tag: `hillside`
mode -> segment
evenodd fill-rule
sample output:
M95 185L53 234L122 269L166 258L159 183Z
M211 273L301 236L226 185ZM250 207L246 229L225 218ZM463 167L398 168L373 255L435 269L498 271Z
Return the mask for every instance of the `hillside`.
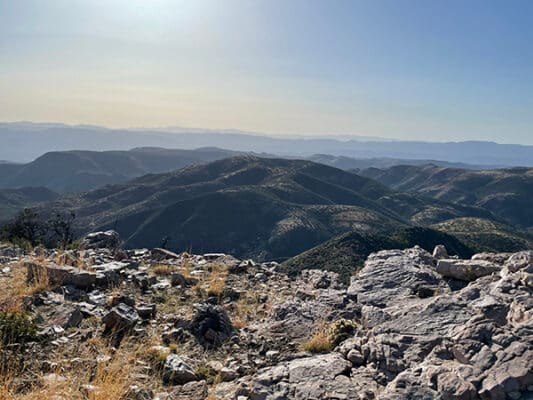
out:
M533 191L533 168L512 168L476 171L461 169L440 167L432 165L418 166L407 166L403 165L384 169L367 169L359 172L363 175L376 180L396 190L417 193L444 201L484 208L501 217L509 224L525 228L533 228L533 209L532 205Z
M24 208L36 206L40 204L40 203L49 202L56 199L59 195L56 193L48 189L40 187L27 187L19 189L0 189L0 223L5 222L14 216L19 211Z
M457 218L438 223L431 226L434 229L452 234L477 251L496 251L511 252L526 249L533 249L533 235L527 232L520 231L510 226L485 219L477 218Z
M418 166L430 164L445 167L450 167L468 169L482 169L495 168L498 166L467 164L469 163L452 162L439 160L421 159L396 158L386 157L375 157L371 158L367 157L356 158L344 156L337 156L329 154L314 154L305 158L311 161L358 173L360 169L377 168L383 169L398 165L409 165Z
M332 271L340 274L344 280L348 280L355 271L361 267L369 254L383 249L401 249L418 245L428 251L433 251L434 247L440 244L445 245L450 255L456 255L462 257L471 257L474 251L455 237L449 234L433 229L418 227L400 229L385 235L375 234L368 234L352 231L345 233L333 238L286 261L282 264L283 270L291 275L295 275L305 269L316 269Z
M17 188L36 185L45 187L58 192L70 192L90 190L108 184L120 183L150 173L160 173L170 171L194 164L208 162L236 155L236 152L214 148L204 148L193 150L178 150L158 148L138 148L128 151L77 151L49 152L26 164L0 164L0 188Z
M372 233L386 232L411 224L412 220L423 220L427 224L464 216L490 217L490 213L479 209L459 206L414 195L397 193L370 179L331 167L302 160L266 159L250 156L243 156L190 167L170 173L145 176L121 185L108 186L85 194L65 196L51 208L76 210L78 227L83 232L98 229L116 228L125 240L126 247L158 246L165 237L169 237L168 246L175 250L190 249L203 252L222 251L245 257L264 259L281 259L293 256L341 233L351 230Z

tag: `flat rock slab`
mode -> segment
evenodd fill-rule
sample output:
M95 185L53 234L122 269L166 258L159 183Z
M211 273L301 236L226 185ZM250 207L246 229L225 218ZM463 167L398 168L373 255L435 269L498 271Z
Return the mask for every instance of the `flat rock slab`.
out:
M489 261L476 259L472 260L442 259L437 261L436 272L445 277L470 282L487 275L501 271L501 266Z

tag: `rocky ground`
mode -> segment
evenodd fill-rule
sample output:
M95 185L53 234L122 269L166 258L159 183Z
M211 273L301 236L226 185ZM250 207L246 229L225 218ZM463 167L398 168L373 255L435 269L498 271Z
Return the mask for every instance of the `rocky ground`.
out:
M209 399L262 400L303 399L533 399L533 252L476 255L467 261L448 257L443 247L437 247L432 255L417 247L404 250L386 250L371 254L349 285L343 285L334 272L307 270L291 280L276 263L257 263L221 254L177 254L161 249L117 250L118 238L112 233L97 233L81 243L84 250L54 251L36 249L28 255L11 245L0 245L0 399L129 399L134 400Z

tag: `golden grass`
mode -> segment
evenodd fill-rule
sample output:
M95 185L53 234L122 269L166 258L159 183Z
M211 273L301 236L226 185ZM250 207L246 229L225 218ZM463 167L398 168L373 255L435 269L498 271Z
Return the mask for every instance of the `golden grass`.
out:
M324 323L320 323L314 334L307 340L301 343L300 347L302 351L314 353L327 353L334 349L334 345L328 332L328 328Z
M32 282L27 282L27 268L22 261L12 265L12 270L9 276L0 278L0 286L2 289L0 292L0 305L12 302L17 299L45 291L54 289L49 283L48 274L45 267L39 268L36 269Z
M228 273L227 269L215 263L212 267L209 280L209 284L207 290L207 296L220 297L223 293L224 289L226 285L226 280Z
M57 369L48 375L43 375L34 381L31 387L23 392L16 392L14 381L20 371L14 367L0 376L0 400L48 400L52 399L71 400L126 400L131 384L135 381L134 376L138 361L149 356L146 350L150 343L123 343L118 350L108 345L106 341L100 338L93 338L86 342L80 349L80 356L88 360L93 360L98 355L108 356L109 360L94 363L90 366L67 369L66 365L62 365L62 361L69 358L58 355Z
M251 292L241 295L241 297L230 305L229 313L233 326L237 329L242 329L247 327L252 322L267 316L271 308L272 304L270 300L264 303L259 302L259 294Z
M176 266L167 264L158 264L151 267L151 272L156 275L162 276L166 275L170 275L172 273L177 271L177 270Z

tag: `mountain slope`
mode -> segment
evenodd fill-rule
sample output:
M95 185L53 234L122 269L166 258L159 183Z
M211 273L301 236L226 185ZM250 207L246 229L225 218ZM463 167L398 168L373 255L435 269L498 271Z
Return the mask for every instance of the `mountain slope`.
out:
M420 193L440 200L484 208L501 217L510 224L525 228L533 227L533 168L512 168L476 171L452 168L446 168L429 165L424 166L397 166L386 169L368 169L361 171L362 175L372 178L396 190Z
M479 218L456 218L438 223L430 226L434 229L452 234L460 239L465 243L478 252L486 251L511 252L527 249L533 249L533 235L527 232L520 231L510 226L485 219Z
M169 237L168 246L177 251L188 249L199 252L221 251L248 257L264 259L282 259L293 256L334 236L350 230L371 233L385 233L410 224L411 219L421 213L425 215L424 223L435 223L447 219L472 215L490 218L490 213L476 208L461 207L416 195L397 193L370 179L331 167L302 160L267 159L250 156L242 156L185 168L171 173L146 175L124 184L108 186L83 194L65 196L51 208L75 209L79 231L83 232L99 229L116 228L124 239L127 247L158 246L164 237Z
M0 223L8 220L14 216L18 212L24 208L36 206L41 203L53 201L60 195L48 189L40 187L26 187L19 189L0 189Z
M356 158L344 156L337 156L329 154L315 154L305 158L311 161L358 173L360 169L377 168L383 169L398 165L412 165L417 166L430 164L445 167L450 167L468 169L485 169L499 167L495 165L491 166L487 165L479 165L464 163L424 159L411 159L401 158L379 157L370 158L366 157Z
M89 151L75 151L49 152L26 164L0 164L0 188L15 188L38 185L60 192L68 192L90 190L107 184L120 183L150 173L156 173L167 172L193 164L208 162L232 156L237 153L231 151L213 148L207 148L192 150L175 150L159 148L139 148L128 151L107 151L103 152Z

